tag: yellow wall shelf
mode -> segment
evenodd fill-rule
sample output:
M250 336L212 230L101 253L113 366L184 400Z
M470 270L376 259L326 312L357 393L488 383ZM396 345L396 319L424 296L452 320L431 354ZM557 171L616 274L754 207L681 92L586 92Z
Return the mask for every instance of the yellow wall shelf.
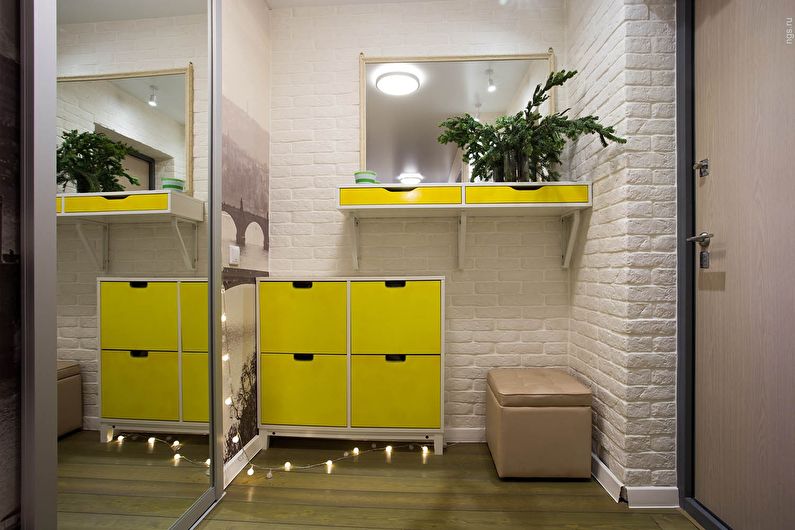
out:
M562 267L568 269L574 244L579 228L581 211L592 206L592 191L590 183L558 182L540 183L446 183L405 186L400 184L354 185L339 186L337 196L338 210L350 217L353 233L353 258L354 270L359 270L359 224L361 219L372 218L441 217L454 217L458 219L458 267L462 268L465 255L467 218L479 216L555 216L568 223L568 232L562 250Z
M104 271L108 269L109 228L110 224L139 223L169 223L171 227L187 270L195 271L198 259L198 223L204 221L204 202L180 192L169 190L141 190L132 191L97 193L63 193L56 196L56 213L59 224L71 224L75 226L78 236L97 269ZM101 227L101 251L98 256L94 246L89 241L84 229L86 225ZM192 249L189 250L180 225L185 223L191 229Z

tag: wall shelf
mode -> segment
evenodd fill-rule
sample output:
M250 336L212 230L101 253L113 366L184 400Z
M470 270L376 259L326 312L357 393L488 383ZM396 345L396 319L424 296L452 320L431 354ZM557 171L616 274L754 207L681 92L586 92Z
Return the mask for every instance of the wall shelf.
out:
M553 182L549 183L491 183L463 184L459 183L425 184L414 186L392 185L360 185L342 186L338 188L337 199L338 210L350 219L353 236L352 252L354 270L359 270L359 227L362 219L436 217L457 218L458 269L462 269L466 250L467 219L474 217L513 216L558 217L568 226L562 245L562 268L568 268L580 225L581 210L592 207L592 191L590 183Z
M110 225L117 224L168 223L171 227L176 243L186 268L191 271L196 271L198 260L198 224L204 221L204 202L180 192L169 190L145 190L141 191L95 193L66 193L56 195L56 216L59 224L74 225L82 244L98 270L106 271L109 265L109 237ZM85 226L97 226L101 228L101 249L99 254L88 239ZM180 225L187 225L191 232L192 248L189 249Z

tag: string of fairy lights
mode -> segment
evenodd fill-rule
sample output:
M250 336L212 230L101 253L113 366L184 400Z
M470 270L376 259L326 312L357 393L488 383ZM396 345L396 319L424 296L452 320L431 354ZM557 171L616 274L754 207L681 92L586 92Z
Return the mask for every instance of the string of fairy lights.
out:
M296 465L288 461L279 466L270 466L254 464L252 458L247 455L244 446L241 452L246 461L244 467L248 476L253 476L257 470L264 471L267 479L272 479L275 473L300 472L325 467L327 474L331 474L334 467L337 463L349 460L356 463L361 455L383 451L385 456L386 463L391 463L393 452L399 449L407 449L413 452L417 447L421 457L422 464L426 464L430 454L428 446L410 443L396 446L388 445L381 447L372 442L370 448L363 450L354 446L351 451L344 451L341 456L320 462L303 465ZM188 458L179 451L185 446L178 440L170 441L152 436L147 437L139 433L120 433L113 442L121 446L127 438L132 439L146 438L148 448L151 452L157 443L167 446L172 452L171 460L176 464L183 462L187 462L193 465L209 468L212 462L210 457L203 462ZM228 362L230 357L226 340L227 328L225 289L221 289L222 311L221 319L222 331L222 361ZM229 409L229 416L237 430L240 420L240 412L231 395L225 398L224 403ZM238 429L230 440L235 444L239 444L241 437Z

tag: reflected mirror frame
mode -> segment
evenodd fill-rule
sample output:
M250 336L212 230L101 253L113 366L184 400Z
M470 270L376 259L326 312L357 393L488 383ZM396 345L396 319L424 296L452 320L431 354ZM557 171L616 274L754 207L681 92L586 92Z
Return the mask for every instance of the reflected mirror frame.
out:
M359 56L359 90L360 112L359 118L360 132L360 155L359 164L360 170L366 170L366 106L367 74L366 69L368 64L439 62L459 62L529 60L544 60L548 62L549 72L553 72L556 68L554 50L550 47L546 53L524 54L489 55L447 56L433 56L421 57L407 56L385 57L367 57L361 52ZM549 114L556 112L556 88L550 92L549 105Z
M193 173L194 164L193 160L194 128L194 70L193 63L189 62L187 66L183 68L164 69L158 70L114 73L74 76L62 76L57 78L57 82L77 82L124 79L147 77L154 77L176 75L185 75L185 164L186 172L184 193L193 197L194 190Z

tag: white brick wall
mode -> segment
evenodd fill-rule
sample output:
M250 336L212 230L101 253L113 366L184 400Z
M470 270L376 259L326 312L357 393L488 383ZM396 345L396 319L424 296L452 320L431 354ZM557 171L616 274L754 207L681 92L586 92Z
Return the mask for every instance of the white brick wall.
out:
M563 52L563 3L553 0L512 2L502 8L496 0L374 3L355 5L273 10L271 20L273 50L271 192L271 274L351 274L351 231L334 207L334 187L351 181L359 160L358 53L373 56L441 55L544 52L550 47ZM560 267L561 221L547 218L479 218L469 220L464 271L456 270L456 224L450 219L370 220L361 221L360 274L444 275L447 280L447 308L446 425L460 437L483 438L485 375L489 368L500 366L566 366L568 327L568 279Z
M99 274L81 244L73 226L63 225L58 226L58 290L57 294L58 358L79 361L83 372L84 426L90 429L97 429L97 372L96 281L98 276L153 276L186 277L207 275L207 242L206 225L202 225L199 232L199 269L195 274L185 269L169 225L138 224L134 225L112 225L110 240L110 270ZM206 200L207 192L208 130L208 89L207 18L204 14L178 17L83 24L60 25L58 35L58 74L64 76L127 72L184 67L191 61L194 65L194 183L197 197ZM88 228L89 240L98 241L98 229Z
M570 174L573 179L594 181L594 208L585 221L586 232L579 243L571 275L571 322L569 365L594 390L594 449L620 479L630 486L675 486L675 308L675 105L674 100L675 26L673 1L570 0L567 5L567 67L581 71L567 86L572 113L597 113L629 139L627 144L602 150L595 139L584 139L571 149Z

